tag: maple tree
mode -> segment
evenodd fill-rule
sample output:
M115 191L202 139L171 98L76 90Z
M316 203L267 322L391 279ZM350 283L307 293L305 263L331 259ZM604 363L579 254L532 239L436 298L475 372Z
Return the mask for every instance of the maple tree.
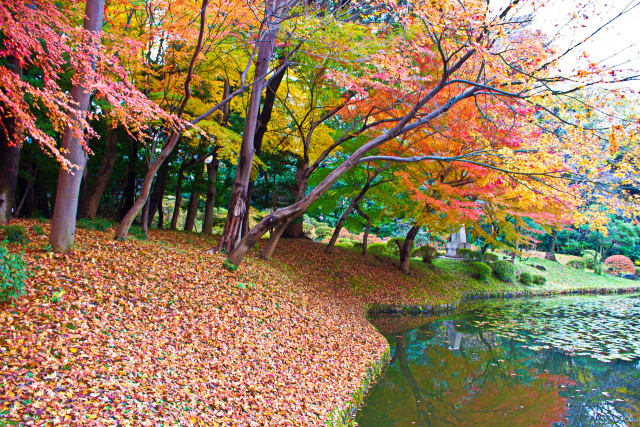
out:
M103 99L110 106L107 113L141 139L149 122L158 117L172 118L158 108L132 85L125 70L100 41L103 4L89 3L84 28L75 26L74 22L78 17L78 10L73 3L65 4L65 14L57 3L48 1L18 2L9 1L2 4L3 55L13 66L0 66L3 80L2 92L3 118L12 122L10 127L5 129L5 145L19 148L25 135L32 138L59 161L62 168L59 181L60 202L51 241L55 249L63 251L69 248L73 241L77 194L80 176L86 160L84 153L90 151L87 141L95 133L88 123L88 118L96 112L89 113L89 95ZM55 137L38 127L34 110L45 110L54 134L62 134L63 143L59 149ZM61 88L61 77L72 70L72 90L67 92ZM38 76L34 79L24 79L24 70L37 70ZM127 45L113 42L111 49L126 51Z
M513 12L517 10L516 3L497 14L490 13L485 3L435 5L426 3L407 9L393 2L381 2L380 7L396 16L395 21L406 31L395 35L392 27L378 33L387 38L389 48L384 55L370 55L371 67L378 72L365 75L351 75L338 69L329 73L338 84L361 95L364 101L339 117L346 121L350 119L367 127L371 138L356 149L321 182L298 201L267 216L244 237L229 256L230 262L239 263L258 238L275 225L299 215L346 173L359 163L377 161L459 163L478 166L481 170L501 172L508 177L511 184L526 188L535 185L532 194L544 193L540 189L552 189L552 198L567 188L565 175L580 175L580 170L572 170L560 161L569 153L575 153L575 139L596 141L597 137L580 123L571 123L567 132L570 136L559 138L553 131L562 123L560 115L549 110L554 98L575 91L576 87L560 88L572 81L574 76L555 75L552 66L561 56L544 45L542 35L525 30ZM508 112L501 124L505 127L507 119L514 122L519 133L503 135L492 133L472 135L477 144L457 153L431 154L411 142L413 136L420 139L437 122L468 103L475 105L483 120L488 120L493 112ZM580 69L581 87L602 81L605 70L594 67L587 72ZM372 150L400 144L402 155L370 155ZM526 134L533 140L521 140ZM375 90L376 96L367 95ZM553 127L545 124L552 121Z
M31 271L24 297L0 306L3 387L0 419L13 422L110 423L144 422L190 424L203 422L318 425L344 405L371 363L379 360L387 346L362 313L370 304L433 304L454 301L470 290L525 290L521 285L477 281L460 262L437 259L432 267L409 270L413 246L432 242L464 226L482 247L514 252L567 225L601 230L599 253L619 238L605 233L614 216L624 223L640 215L638 165L640 151L637 112L623 90L603 91L601 87L634 79L635 74L593 63L585 54L567 68L566 61L585 40L576 40L566 49L554 50L552 36L532 28L532 17L550 3L518 0L499 5L482 0L449 1L149 0L2 0L0 14L0 223L15 217L51 217L51 200L56 197L52 222L16 219L32 243L7 246ZM480 423L491 423L496 410L515 423L536 412L534 407L515 412L514 400L532 393L550 422L562 420L563 402L541 375L528 387L489 367L493 353L468 363L452 384L455 393L441 393L436 384L419 384L407 374L413 396L438 395L436 405L415 402L421 417L453 421L444 409L451 406ZM273 257L281 236L300 236L310 220L334 231L327 246L304 239L288 239L273 263L250 258L236 269L254 245L264 258ZM400 257L366 256L371 232L396 237L385 247ZM362 253L336 245L346 229L361 231ZM497 387L485 387L478 378L482 369L501 378ZM433 348L431 361L453 360L447 349ZM74 250L62 255L73 243L76 218L83 217ZM562 32L581 26L576 15ZM400 363L405 349L400 341L396 359ZM495 407L495 394L509 404Z
M51 246L57 251L64 251L72 246L78 204L77 199L82 177L81 174L62 168L59 173L50 238ZM77 70L78 78L71 90L71 102L77 109L73 122L67 124L61 140L61 147L65 159L79 171L84 169L87 158L84 148L81 144L84 128L81 122L83 116L87 115L91 94L86 75L84 70ZM84 42L88 46L96 44L102 27L104 7L104 0L87 0L85 12L84 29L88 31L89 39ZM95 68L96 58L95 54L88 53L91 68Z

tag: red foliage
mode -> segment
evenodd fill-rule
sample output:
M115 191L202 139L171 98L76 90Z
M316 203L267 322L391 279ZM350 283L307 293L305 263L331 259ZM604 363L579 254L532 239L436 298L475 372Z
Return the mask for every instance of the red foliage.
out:
M604 263L612 273L616 275L629 274L635 274L635 267L633 261L629 258L623 255L614 255L607 258Z
M62 134L68 125L87 130L81 135L81 144L90 153L87 140L97 134L89 124L97 113L90 115L78 110L67 89L63 83L70 74L72 84L82 84L85 89L104 102L101 113L109 116L114 124L119 123L135 136L143 141L148 124L160 118L172 123L173 117L166 113L135 87L125 66L119 62L119 58L136 55L139 46L127 38L113 37L103 33L97 36L82 28L78 23L82 18L83 7L74 7L75 2L54 2L50 0L34 0L27 2L16 0L0 1L0 31L3 36L0 56L4 61L0 66L0 113L13 118L19 131L8 135L10 145L21 144L26 134L66 167L73 166L61 153L55 137L44 131L38 123L38 114L45 113L52 130ZM41 76L37 79L23 78L23 74L36 69Z

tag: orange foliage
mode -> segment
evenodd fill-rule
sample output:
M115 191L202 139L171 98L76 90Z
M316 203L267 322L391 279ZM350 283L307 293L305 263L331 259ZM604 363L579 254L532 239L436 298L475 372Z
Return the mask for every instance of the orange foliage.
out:
M629 258L623 255L613 255L605 259L604 264L611 270L613 274L617 275L628 274L635 274L636 270L633 261Z

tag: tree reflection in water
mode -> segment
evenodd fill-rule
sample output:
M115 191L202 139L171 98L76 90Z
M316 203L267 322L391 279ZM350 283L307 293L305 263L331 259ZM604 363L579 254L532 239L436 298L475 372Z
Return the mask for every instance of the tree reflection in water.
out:
M640 417L640 362L619 360L607 363L583 356L574 356L554 348L531 350L518 334L509 338L478 326L477 319L464 318L466 314L439 319L426 319L422 325L406 325L406 320L378 319L373 321L387 337L393 348L392 360L384 376L367 397L357 422L362 426L615 426L639 425Z

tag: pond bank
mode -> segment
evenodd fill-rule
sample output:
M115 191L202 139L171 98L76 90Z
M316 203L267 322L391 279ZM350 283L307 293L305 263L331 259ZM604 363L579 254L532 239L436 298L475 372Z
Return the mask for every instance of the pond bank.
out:
M0 305L0 382L0 423L58 422L63 423L157 423L191 425L237 425L239 420L248 426L272 423L314 425L346 423L362 400L363 392L381 371L388 358L388 344L382 335L367 320L367 309L377 304L451 309L467 292L507 292L511 286L495 282L479 283L467 275L462 265L440 265L435 272L415 262L409 277L399 272L391 259L364 257L354 251L337 248L333 254L324 253L324 245L300 239L283 241L273 260L260 260L256 250L235 273L222 268L224 256L204 254L216 239L190 233L152 230L150 240L112 241L113 231L77 230L77 248L64 256L47 254L47 222L15 221L28 230L30 242L23 248L12 244L10 251L23 254L32 275L27 284L27 293L12 304Z

